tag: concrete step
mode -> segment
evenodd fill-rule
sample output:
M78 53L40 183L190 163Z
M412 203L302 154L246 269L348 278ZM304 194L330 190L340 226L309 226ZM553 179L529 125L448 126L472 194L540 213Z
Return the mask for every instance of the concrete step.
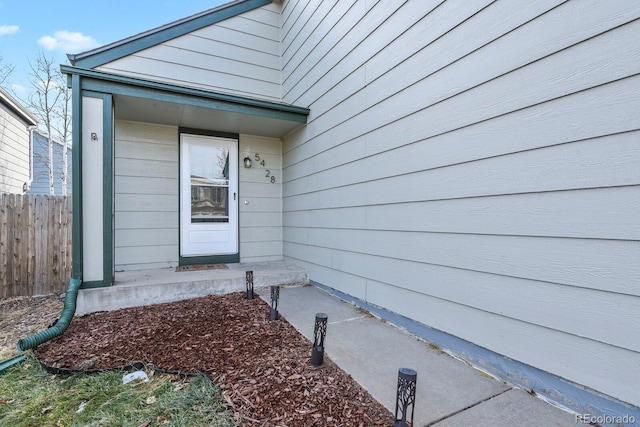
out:
M255 289L276 285L305 284L309 282L308 272L304 269L283 261L270 262L227 264L227 268L176 272L174 268L120 272L116 273L114 286L101 288L79 290L77 301L76 316L98 311L109 311L123 308L157 304L194 298L207 295L224 294L246 290L246 271L253 271Z

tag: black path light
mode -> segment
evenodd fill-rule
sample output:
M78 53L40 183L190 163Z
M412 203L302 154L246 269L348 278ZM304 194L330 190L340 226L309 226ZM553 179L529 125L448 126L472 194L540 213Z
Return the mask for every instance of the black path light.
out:
M247 299L254 299L254 294L253 275L253 271L246 271L246 287Z
M414 417L415 397L417 376L417 372L415 370L407 368L400 368L398 372L397 395L396 399L395 422L394 427L404 427L413 426Z
M324 346L324 342L326 335L328 315L324 313L316 313L315 319L314 332L314 341L311 356L311 361L312 365L316 366L320 366L323 364Z
M270 315L269 319L273 321L278 319L278 311L279 291L280 289L278 285L274 285L272 286L271 287L271 306Z

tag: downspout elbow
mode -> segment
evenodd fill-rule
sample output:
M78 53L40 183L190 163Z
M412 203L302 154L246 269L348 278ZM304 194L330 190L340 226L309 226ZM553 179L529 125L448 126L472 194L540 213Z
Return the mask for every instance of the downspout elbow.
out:
M43 343L63 334L68 327L75 313L77 300L78 291L82 283L82 280L73 278L69 282L65 297L63 310L57 322L51 327L32 336L19 340L17 344L18 351L22 352L34 348Z
M34 132L37 126L29 126L27 129L29 133L29 175L28 180L25 184L23 189L23 193L25 193L29 190L34 178Z

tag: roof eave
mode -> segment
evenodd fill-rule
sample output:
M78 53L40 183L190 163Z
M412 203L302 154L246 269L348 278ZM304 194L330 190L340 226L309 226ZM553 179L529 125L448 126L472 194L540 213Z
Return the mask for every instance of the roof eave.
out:
M16 100L7 92L4 89L0 88L0 101L9 109L20 117L24 121L27 126L33 126L37 125L37 119Z
M195 97L208 100L217 103L237 105L247 109L269 111L280 114L284 117L289 117L294 121L305 123L310 111L308 108L289 104L245 97L226 93L208 91L201 89L180 86L159 82L114 74L101 71L63 65L60 68L63 74L71 75L76 74L83 78L93 79L131 87L137 87L185 96Z

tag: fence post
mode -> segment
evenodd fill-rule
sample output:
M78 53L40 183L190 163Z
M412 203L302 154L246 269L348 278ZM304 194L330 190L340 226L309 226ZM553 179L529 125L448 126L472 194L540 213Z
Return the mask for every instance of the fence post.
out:
M0 194L0 297L6 297L8 293L6 289L7 285L7 234L8 236L7 217L8 194Z

